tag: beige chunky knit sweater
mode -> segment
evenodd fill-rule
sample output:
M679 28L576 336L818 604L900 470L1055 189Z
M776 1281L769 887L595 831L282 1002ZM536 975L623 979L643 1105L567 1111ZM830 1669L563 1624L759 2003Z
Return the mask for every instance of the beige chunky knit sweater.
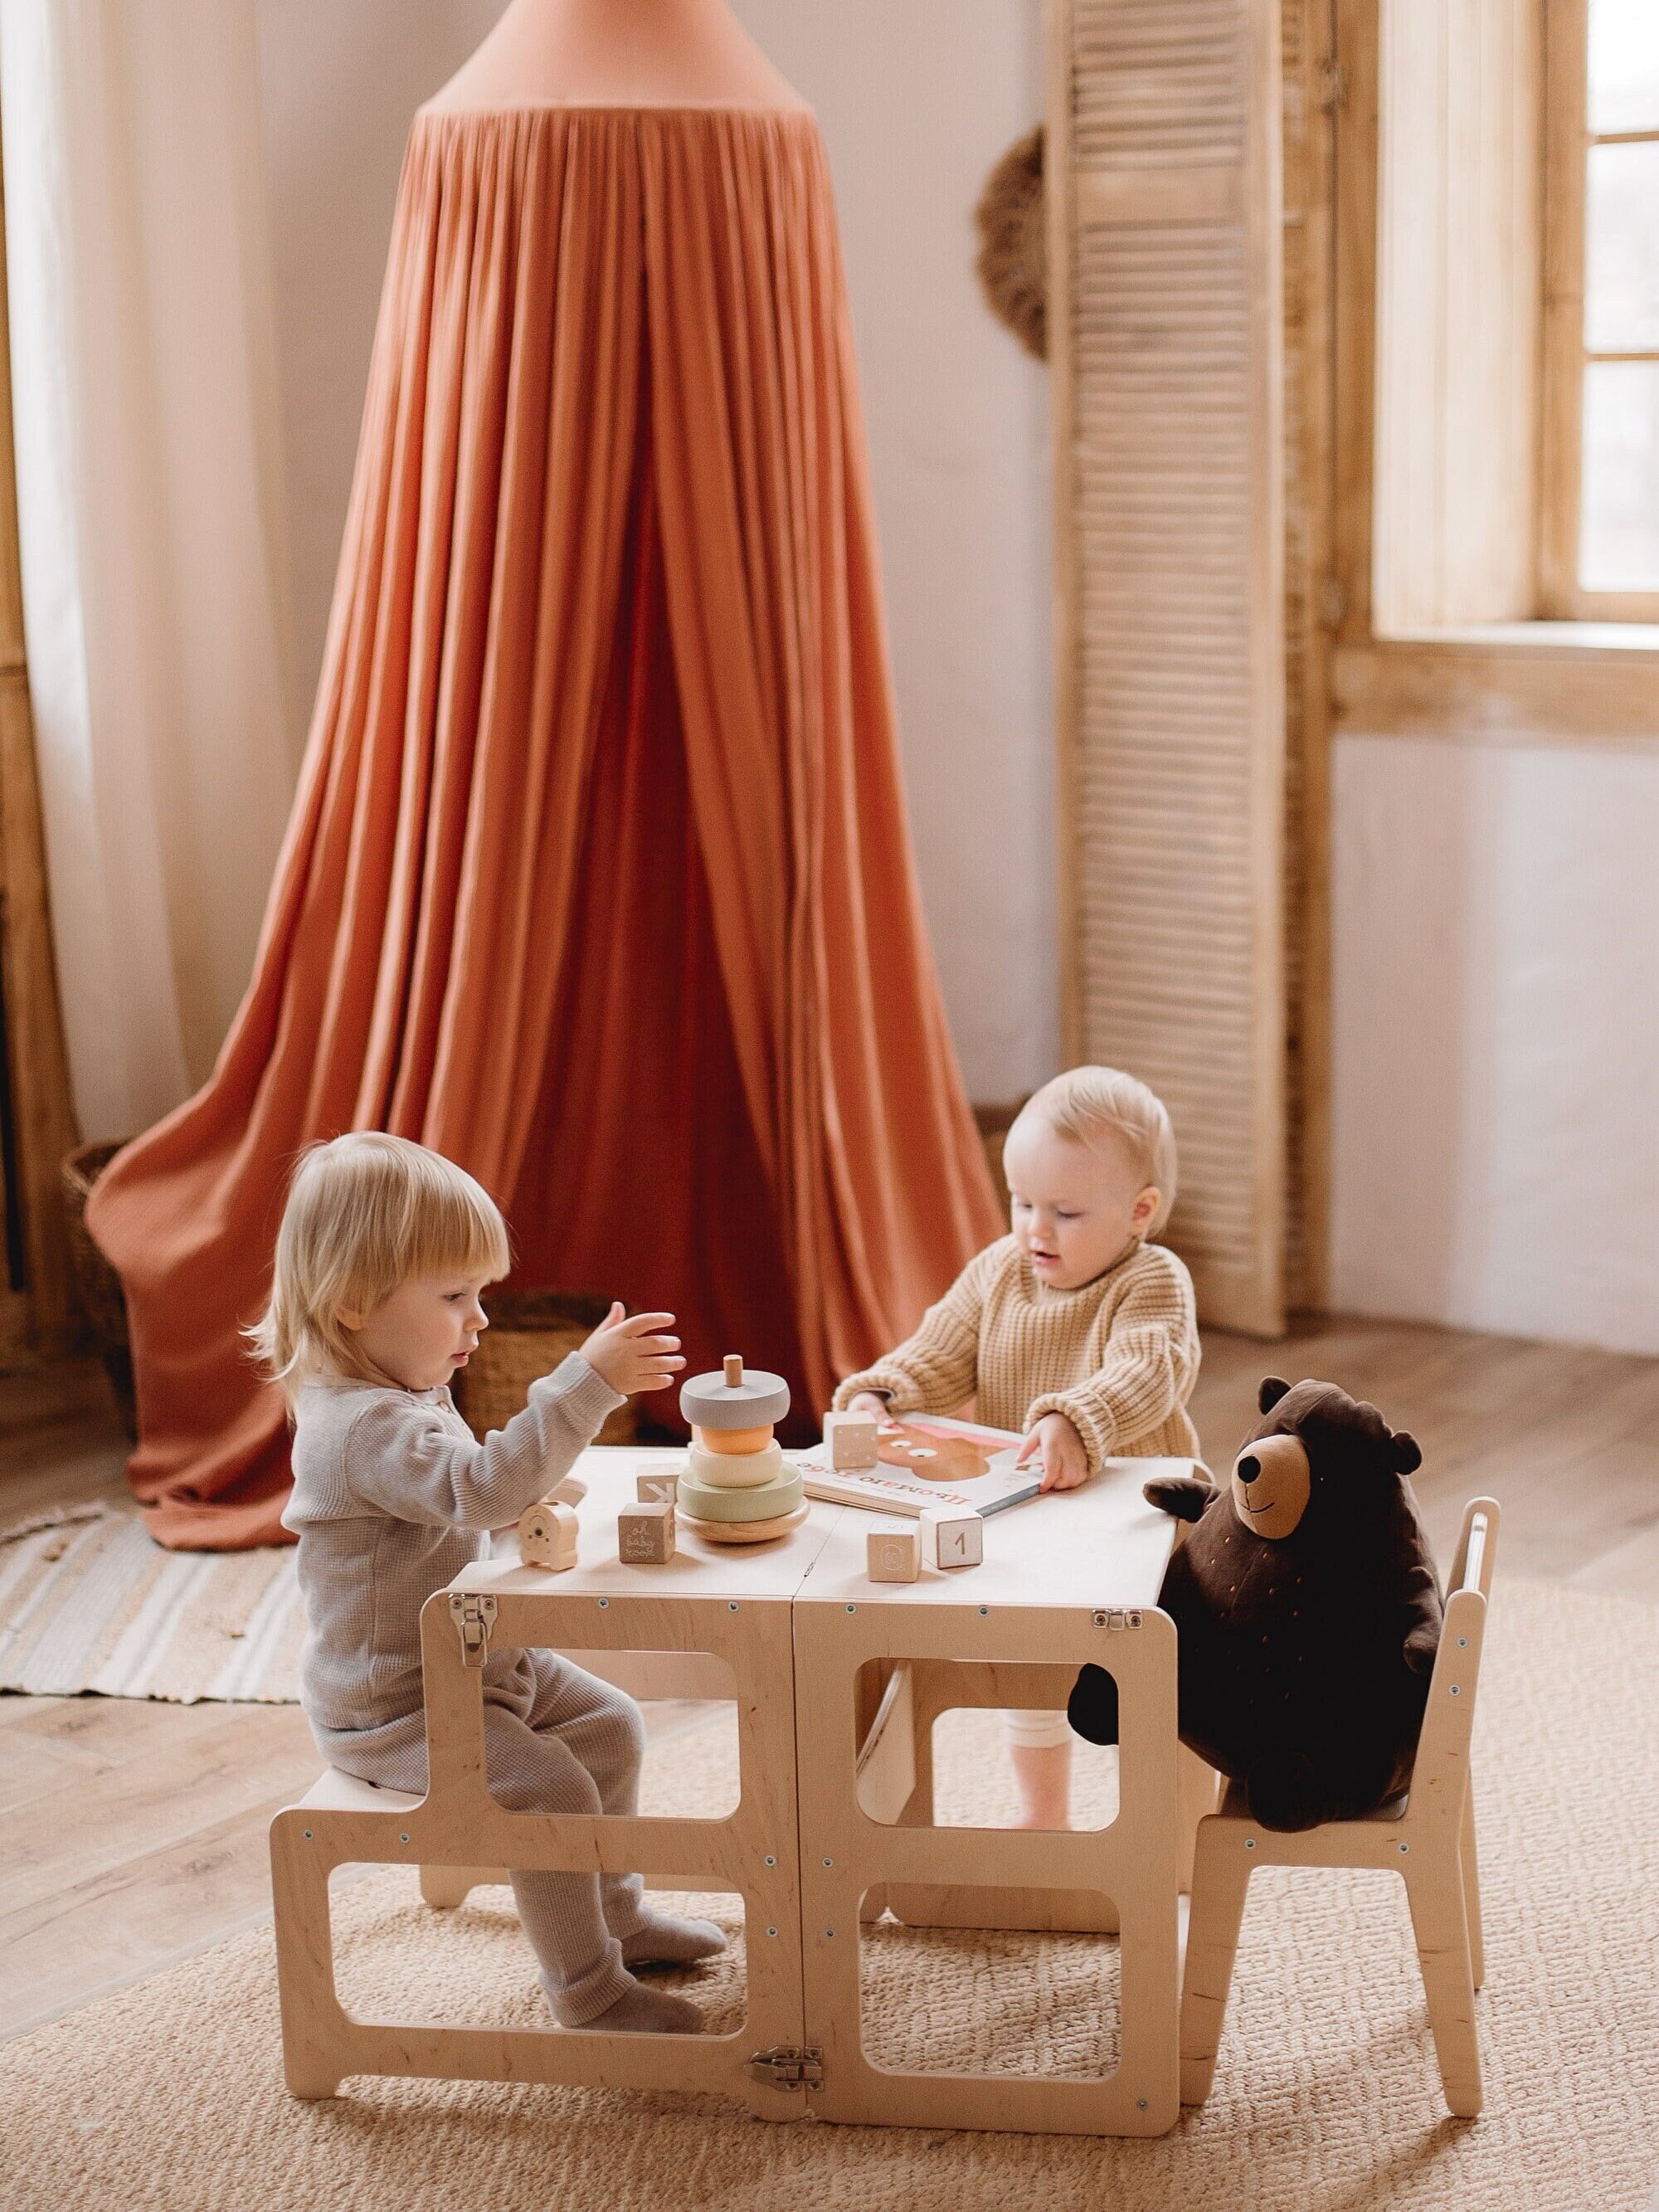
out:
M1163 1247L1141 1243L1095 1280L1066 1291L1041 1283L1012 1236L978 1254L909 1339L870 1369L842 1381L834 1396L838 1409L860 1390L885 1392L893 1412L949 1413L975 1394L979 1419L993 1426L1024 1432L1048 1412L1060 1412L1072 1421L1084 1442L1091 1474L1109 1456L1199 1456L1199 1440L1184 1409L1195 1382L1200 1357L1191 1279L1181 1260Z

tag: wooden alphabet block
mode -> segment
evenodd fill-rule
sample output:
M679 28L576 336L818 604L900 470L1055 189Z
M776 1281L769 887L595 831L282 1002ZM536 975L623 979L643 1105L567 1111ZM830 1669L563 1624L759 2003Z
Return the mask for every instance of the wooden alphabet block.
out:
M675 1555L675 1508L671 1503L654 1501L624 1506L618 1516L618 1558L623 1563L639 1565L665 1564Z
M587 1484L580 1478L573 1474L563 1478L547 1495L547 1500L564 1504L573 1509L579 1506L587 1494Z
M875 1418L866 1413L846 1411L827 1413L823 1421L824 1444L832 1470L850 1472L872 1470L879 1465L878 1424Z
M672 1464L639 1470L636 1474L636 1498L638 1502L674 1504L676 1501L679 1470Z
M871 1581L908 1583L919 1580L922 1565L922 1540L919 1528L907 1528L871 1532L867 1538L867 1575Z
M519 1524L520 1549L522 1563L557 1572L574 1568L577 1562L578 1519L574 1508L555 1498L546 1498L531 1506L521 1515Z
M925 1511L921 1517L924 1555L927 1564L945 1571L978 1566L983 1562L983 1522L981 1516L969 1508Z

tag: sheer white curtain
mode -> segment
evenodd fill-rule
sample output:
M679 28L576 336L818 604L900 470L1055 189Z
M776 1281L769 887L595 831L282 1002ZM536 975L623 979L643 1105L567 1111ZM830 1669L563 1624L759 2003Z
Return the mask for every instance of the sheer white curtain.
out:
M279 418L252 0L0 0L0 86L26 631L39 750L57 952L76 1111L88 1139L129 1134L155 1121L206 1075L245 985L292 787L299 735L289 678Z

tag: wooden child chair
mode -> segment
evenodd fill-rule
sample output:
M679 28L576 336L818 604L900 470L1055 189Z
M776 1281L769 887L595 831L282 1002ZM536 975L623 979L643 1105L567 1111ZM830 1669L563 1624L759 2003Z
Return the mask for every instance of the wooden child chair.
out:
M1332 1822L1297 1834L1269 1832L1250 1819L1243 1784L1230 1783L1219 1810L1200 1822L1195 1853L1181 2014L1181 2094L1182 2104L1201 2105L1211 2089L1249 1875L1258 1866L1391 1868L1404 1876L1443 2089L1452 2113L1471 2118L1481 2110L1482 2089L1473 1996L1485 1978L1474 1826L1469 1780L1469 1748L1484 1627L1501 1511L1495 1500L1480 1497L1467 1505L1409 1792L1364 1819Z

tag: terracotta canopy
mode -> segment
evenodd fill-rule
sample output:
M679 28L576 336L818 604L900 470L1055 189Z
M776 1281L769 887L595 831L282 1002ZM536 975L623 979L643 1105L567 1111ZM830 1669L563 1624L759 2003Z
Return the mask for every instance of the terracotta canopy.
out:
M947 1036L918 902L897 769L864 435L827 166L815 120L804 112L544 108L417 118L405 161L331 629L307 756L247 995L208 1086L117 1158L94 1190L88 1219L126 1285L141 1419L131 1480L161 1542L215 1548L273 1540L289 1476L283 1408L249 1365L238 1333L261 1308L288 1173L305 1143L354 1127L419 1138L470 1168L505 1206L522 1285L593 1291L678 1313L693 1373L732 1350L787 1376L810 1423L835 1381L901 1335L1000 1223Z

